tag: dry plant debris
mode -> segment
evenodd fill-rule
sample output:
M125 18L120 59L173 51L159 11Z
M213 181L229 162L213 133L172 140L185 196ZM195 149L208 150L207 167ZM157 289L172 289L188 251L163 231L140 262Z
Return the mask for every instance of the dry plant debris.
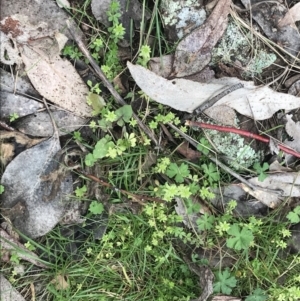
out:
M256 87L252 81L243 81L237 78L225 78L215 79L208 83L200 83L184 79L178 79L168 80L139 65L134 65L129 62L127 64L132 76L137 84L151 99L180 111L192 112L205 101L236 84L241 83L244 87L236 90L221 98L213 107L220 105L225 105L237 111L241 114L257 120L263 120L272 117L274 113L282 109L291 110L295 109L299 107L299 98L292 95L277 92L266 86Z
M28 236L34 238L39 237L49 232L63 217L66 210L68 200L73 191L73 182L70 174L60 162L61 153L58 153L61 149L57 128L52 137L20 153L6 168L1 180L5 187L5 191L2 196L3 197L2 206L3 210L2 214L12 222L15 227Z
M219 0L214 10L203 25L193 31L183 39L177 46L175 54L175 59L173 67L174 69L172 75L174 77L182 77L194 74L199 72L211 61L211 51L221 37L225 30L227 25L227 18L230 8L231 0Z
M87 106L86 99L89 90L70 62L61 58L60 53L62 47L67 39L61 34L51 32L51 29L47 29L47 24L44 22L34 26L30 22L27 16L19 15L13 15L2 20L0 28L2 34L7 36L4 46L8 52L9 57L14 59L10 63L20 65L22 61L25 65L25 71L35 88L40 94L59 106L81 117L87 117L91 116L91 107ZM14 44L16 48L10 49L10 43ZM0 59L4 61L4 55Z
M196 140L170 122L158 121L158 130L147 123L152 113L148 108L150 99L181 112L192 113L187 117L196 118L202 112L215 120L218 125L189 120L184 116L181 122L194 127L207 128L206 134L213 146L215 141L209 131L225 131L270 143L268 154L279 153L279 149L299 158L300 147L299 122L294 121L295 112L286 115L285 132L295 140L282 139L291 149L271 138L240 129L237 119L249 117L252 124L269 119L278 111L286 112L299 109L299 97L278 92L265 85L256 86L253 81L244 81L238 78L242 74L223 64L220 68L237 76L214 79L210 63L213 50L227 29L228 15L236 9L257 21L264 33L294 56L300 50L296 22L299 18L299 4L289 9L274 1L257 1L241 0L247 9L239 9L229 0L210 1L205 10L213 9L205 23L191 31L194 22L182 22L181 13L187 11L187 5L178 15L184 28L172 23L183 37L176 48L175 54L152 60L152 71L128 61L127 66L135 82L140 88L147 103L146 113L134 112L128 119L128 124L121 122L104 137L102 148L95 151L100 153L92 164L98 164L92 172L100 168L100 175L88 173L82 168L77 170L77 174L86 180L92 180L109 190L126 204L112 205L106 200L109 196L101 196L102 191L97 186L97 201L91 201L90 214L102 214L105 203L110 214L129 208L136 215L141 213L143 207L150 211L156 208L164 209L168 206L166 193L168 186L177 191L170 199L176 202L175 210L182 221L191 232L181 240L181 233L174 237L182 243L193 232L203 245L209 230L219 236L215 248L199 247L192 249L198 258L211 260L207 265L201 262L202 266L191 262L192 255L182 257L189 269L199 277L202 294L195 300L205 301L214 293L220 293L211 300L242 300L229 296L243 276L230 274L239 260L236 251L249 250L250 265L256 258L252 248L256 248L253 231L242 223L226 224L234 216L246 218L250 216L265 217L269 211L277 208L290 198L294 200L300 197L300 186L299 173L292 169L274 163L266 179L260 180L268 166L257 166L261 173L258 177L239 175L238 168L232 169L225 165L236 158L224 152L208 150ZM92 115L92 108L85 102L89 89L70 62L60 57L68 36L74 40L118 105L128 105L111 84L119 82L123 94L129 92L127 80L122 82L124 74L119 74L110 82L87 48L81 32L73 29L70 19L66 24L69 29L65 36L58 32L62 24L53 25L53 19L46 23L47 18L33 20L29 19L28 8L20 8L20 14L8 13L13 7L4 0L7 5L5 15L1 14L0 33L2 48L0 54L1 62L12 68L16 66L21 74L26 73L37 92L19 78L1 80L1 96L6 96L5 111L0 117L6 119L14 112L24 117L13 124L19 131L32 136L51 137L46 140L28 139L8 126L9 134L0 132L0 139L5 142L1 147L1 162L5 169L0 183L6 188L1 197L2 215L29 238L37 238L49 233L58 223L81 222L81 202L70 203L74 184L70 170L64 166L65 153L61 148L60 137L84 124ZM170 163L166 172L155 170L160 175L154 182L156 187L149 186L153 195L145 195L130 191L132 182L126 182L126 188L113 185L113 175L106 180L102 179L100 160L110 158L103 151L115 145L110 159L118 160L123 154L119 142L124 135L130 144L126 150L131 150L146 139L146 134L155 146L151 151L155 155L150 159L150 146L139 157L137 180L145 191L148 185L152 185L152 175L145 179L158 165L161 154L169 155L168 143L163 138L176 145L176 151L185 157L185 164ZM145 21L149 17L137 1L131 2L132 6L126 6L127 2L122 0L120 18L126 30L125 39L118 44L131 45L134 34L131 30L130 19ZM72 290L72 276L58 272L51 282L57 292ZM92 12L98 20L109 27L109 20L103 7L108 5L107 1L93 0L91 4ZM15 249L25 250L22 244L1 229L1 243L5 251ZM117 259L120 266L108 266L113 270L119 272L131 289L135 274L126 273L130 268ZM175 196L181 188L194 188L201 182L206 194L215 196L208 203L200 190L193 194L191 190L185 191L186 199ZM44 97L61 109L55 111L49 110L45 101L47 111L37 112L43 106L38 102L32 102L32 97ZM190 173L190 165L196 170L200 155L214 162L201 165L203 180ZM245 147L237 140L215 140L223 146L236 144L238 157ZM29 259L21 253L20 257L42 268L46 268L32 251ZM224 187L219 168L223 170L223 175L236 177L236 181ZM258 288L245 299L254 301L258 295L265 301L265 294ZM195 17L194 7L201 8L200 15L205 19L204 6L198 1L190 11L190 19ZM255 154L259 164L263 157L258 145L245 155ZM85 150L93 147L82 141L81 133L76 132L77 143ZM140 137L124 132L137 122ZM80 200L86 196L86 185L76 190L76 195ZM105 217L105 224L96 239L101 239L105 232L111 233ZM73 3L57 0L58 6L72 10ZM295 223L300 220L300 215L296 208L292 213ZM154 223L163 243L167 226L161 232ZM179 147L176 139L181 136L187 141ZM290 248L297 251L297 236L293 234L294 244ZM84 257L91 259L94 253L88 248ZM253 165L254 155L243 168L248 168ZM214 230L212 220L219 217L219 223ZM20 154L12 147L14 143L23 150ZM218 183L220 189L214 192L214 180ZM122 241L113 246L117 250L126 240ZM225 231L231 238L219 237ZM168 255L164 260L172 253L173 246L171 242ZM211 267L220 269L214 276ZM232 210L232 199L236 200L236 207ZM224 212L224 221L216 210ZM106 114L113 120L113 110ZM8 100L13 100L15 106L9 105ZM154 18L154 13L150 21L152 27ZM140 30L144 35L144 23ZM146 34L147 43L151 31ZM30 108L23 109L25 102ZM159 223L169 219L163 217ZM21 96L17 100L15 92ZM173 129L178 136L173 137ZM78 293L81 288L77 282Z

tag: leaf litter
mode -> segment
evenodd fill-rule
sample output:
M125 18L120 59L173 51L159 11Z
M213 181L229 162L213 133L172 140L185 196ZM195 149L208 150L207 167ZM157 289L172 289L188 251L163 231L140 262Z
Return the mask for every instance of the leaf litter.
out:
M13 224L18 229L23 233L33 238L39 237L49 232L62 218L65 212L69 198L73 191L73 183L71 174L60 163L61 148L57 128L52 137L22 152L6 167L1 180L1 184L5 186L5 191L2 196L2 201L3 215L7 217Z
M204 102L237 83L243 83L244 87L225 96L209 109L204 111L209 114L209 110L215 113L214 119L218 119L218 115L222 114L222 106L231 108L231 114L235 110L243 115L248 116L256 120L263 120L269 118L278 110L291 110L299 107L296 97L276 92L266 87L255 87L253 83L241 81L236 78L228 78L216 80L212 80L209 84L197 83L182 79L167 80L154 76L146 70L128 63L128 67L135 80L142 90L155 100L181 111L191 112ZM20 182L20 176L16 173L22 161L28 158L20 155L27 152L28 156L37 156L39 165L44 168L34 169L30 166L24 166L37 176L32 178L35 190L21 183L29 192L24 195L29 196L36 203L35 194L45 202L55 203L58 194L60 199L72 192L71 186L64 182L66 175L59 167L61 151L57 130L51 138L21 153L8 166L2 179L13 182L13 177ZM197 29L181 41L176 49L175 60L173 67L173 75L181 77L196 73L205 68L210 60L211 51L223 33L226 25L230 1L219 1L207 22L201 29ZM8 43L7 35L3 39L12 60L5 63L20 63L19 58L21 53L22 59L31 75L30 79L38 87L44 88L45 82L39 82L38 73L43 69L50 71L52 64L58 66L61 62L57 62L59 51L45 52L40 48L51 45L55 48L60 49L59 43L53 39L53 34L44 39L45 44L33 43L29 46L24 44L9 48L8 44L16 46L16 41L12 40L12 44ZM299 196L297 173L285 173L269 175L270 182L262 182L255 178L249 180L257 189L251 190L246 184L237 184L246 190L267 206L275 209L281 202L284 196ZM35 209L23 201L21 193L17 193L11 201L7 209L14 209L17 217L22 221L28 217L29 223L35 223L34 219L28 215L28 210ZM290 117L288 121L287 132L297 138L298 124L294 123ZM231 232L233 237L231 242L240 247L237 233L241 233L239 228ZM24 233L32 237L37 237L41 235L41 228L37 229L32 233L25 227ZM274 189L274 196L265 190L258 187ZM217 296L212 300L226 300L227 296ZM42 152L37 149L42 148L47 157L38 159ZM211 288L212 279L208 277L206 286ZM80 116L90 117L89 109ZM191 48L188 48L195 45L199 36L201 44ZM212 292L205 296L197 300L206 300ZM235 287L232 282L227 288L230 294L231 290L230 286ZM42 190L46 191L46 198L40 194ZM30 72L31 68L38 70L36 74ZM213 109L217 107L221 110L217 114ZM233 114L229 123L237 116ZM49 213L49 207L42 208ZM52 225L48 224L46 228L51 229ZM5 193L12 193L8 188ZM49 94L39 93L46 95L51 100ZM17 223L16 218L11 220ZM147 78L150 83L145 83ZM50 164L57 163L54 167ZM58 208L63 208L59 203ZM262 200L269 198L267 202ZM33 164L32 160L27 162ZM26 177L27 173L21 176ZM203 276L202 271L199 276ZM184 213L188 219L188 215Z
M212 50L225 31L227 24L227 17L229 13L231 2L231 0L219 0L216 5L213 11L204 24L194 30L181 41L178 45L175 52L175 58L173 66L174 70L171 76L182 77L194 74L199 72L210 62Z
M55 104L71 112L80 117L87 117L92 116L92 111L91 107L87 105L86 100L89 90L70 62L61 58L59 54L66 40L61 34L56 33L50 34L51 30L48 29L45 22L39 24L35 26L31 24L27 16L19 15L15 15L6 18L1 21L1 28L2 34L6 34L15 46L14 53L16 57L16 52L20 54L13 63L20 64L20 57L25 66L25 71L36 90L44 97L51 101ZM7 45L11 42L7 40Z
M41 137L48 137L52 135L53 131L53 127L49 113L45 111L41 111L34 114L28 115L22 118L18 118L14 124L14 127L21 132L27 135ZM53 110L52 114L57 126L59 131L59 135L62 136L72 132L82 126L86 124L87 119L77 116L67 111L59 110Z
M221 98L213 107L220 105L225 105L237 111L241 114L257 120L264 120L270 118L279 110L292 110L299 107L299 98L292 95L277 92L266 86L256 87L252 81L243 81L237 78L232 78L226 77L212 80L210 83L200 83L184 79L178 79L168 80L141 66L132 64L128 61L127 65L133 78L139 87L152 99L162 104L167 105L177 110L192 113L195 109L206 101L230 86L241 83L244 87L236 90Z

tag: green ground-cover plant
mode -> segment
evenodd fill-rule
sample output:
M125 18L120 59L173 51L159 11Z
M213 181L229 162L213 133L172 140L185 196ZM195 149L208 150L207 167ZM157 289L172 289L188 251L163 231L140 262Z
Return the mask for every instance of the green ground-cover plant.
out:
M13 114L10 114L9 118L10 122L12 122L18 119L19 117L20 116L16 113L11 113Z
M79 259L75 260L66 250L66 246L69 242L66 238L62 237L58 227L41 240L41 246L36 246L41 257L55 260L54 264L40 274L39 278L48 283L42 292L37 292L37 299L42 295L47 299L62 300L108 300L125 299L132 300L136 299L143 300L188 300L196 297L199 292L197 288L197 280L189 270L186 264L177 254L170 239L170 233L174 236L183 237L187 235L182 227L175 226L180 219L174 212L170 214L164 205L148 204L142 215L134 215L129 213L117 214L111 216L107 231L100 241L93 240L92 236L83 244L77 252ZM26 287L31 274L30 269L22 275L14 275L14 283L20 287ZM65 289L58 289L53 280L59 275L63 275L67 283Z

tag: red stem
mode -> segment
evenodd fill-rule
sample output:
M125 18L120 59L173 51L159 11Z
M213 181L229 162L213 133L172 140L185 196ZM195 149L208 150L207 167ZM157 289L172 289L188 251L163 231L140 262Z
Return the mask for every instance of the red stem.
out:
M228 132L238 134L242 136L243 136L261 141L265 143L269 143L270 142L270 138L266 136L257 135L247 131L238 129L236 128L220 126L216 125L193 121L187 120L185 124L189 126L193 126L196 127L203 128L220 131L224 132ZM281 144L278 144L279 149L283 151L296 157L300 158L300 153L297 152Z

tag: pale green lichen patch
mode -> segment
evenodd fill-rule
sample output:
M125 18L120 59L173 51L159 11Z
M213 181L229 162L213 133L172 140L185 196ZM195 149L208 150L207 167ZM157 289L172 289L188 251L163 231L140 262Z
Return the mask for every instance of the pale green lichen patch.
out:
M251 147L251 145L247 144L244 138L238 134L223 132L215 130L205 130L205 133L208 140L213 144L212 149L216 150L220 156L220 158L224 158L223 162L224 161L232 168L238 171L239 170L253 166L253 164L262 160L264 155L262 151L257 151ZM204 122L200 117L197 121ZM238 120L236 120L236 125L238 125ZM207 119L205 122L207 123Z
M263 152L261 151L257 152L249 145L245 143L245 139L239 135L232 133L224 133L214 130L208 130L207 134L209 138L217 149L219 153L225 155L225 159L232 168L236 170L239 170L243 168L247 168L251 166L256 162L260 162L263 156Z
M273 63L274 63L276 59L276 55L273 53L266 53L266 52L261 50L260 52L259 50L255 57L251 60L247 66L247 68L245 71L246 74L254 76L254 75L262 73L263 69L268 67Z
M174 26L176 29L176 33L179 40L185 35L195 28L203 24L206 18L206 14L205 10L199 7L199 2L196 0L181 1L179 0L162 0L160 5L160 9L162 12L162 18L165 26Z
M222 38L218 44L215 48L212 53L212 65L215 65L220 62L227 64L232 64L238 61L243 65L244 71L243 75L246 77L253 77L258 75L262 73L263 69L269 67L276 59L276 55L273 53L268 53L262 49L260 49L260 45L251 40L252 38L251 34L242 32L240 28L230 19L227 28Z

